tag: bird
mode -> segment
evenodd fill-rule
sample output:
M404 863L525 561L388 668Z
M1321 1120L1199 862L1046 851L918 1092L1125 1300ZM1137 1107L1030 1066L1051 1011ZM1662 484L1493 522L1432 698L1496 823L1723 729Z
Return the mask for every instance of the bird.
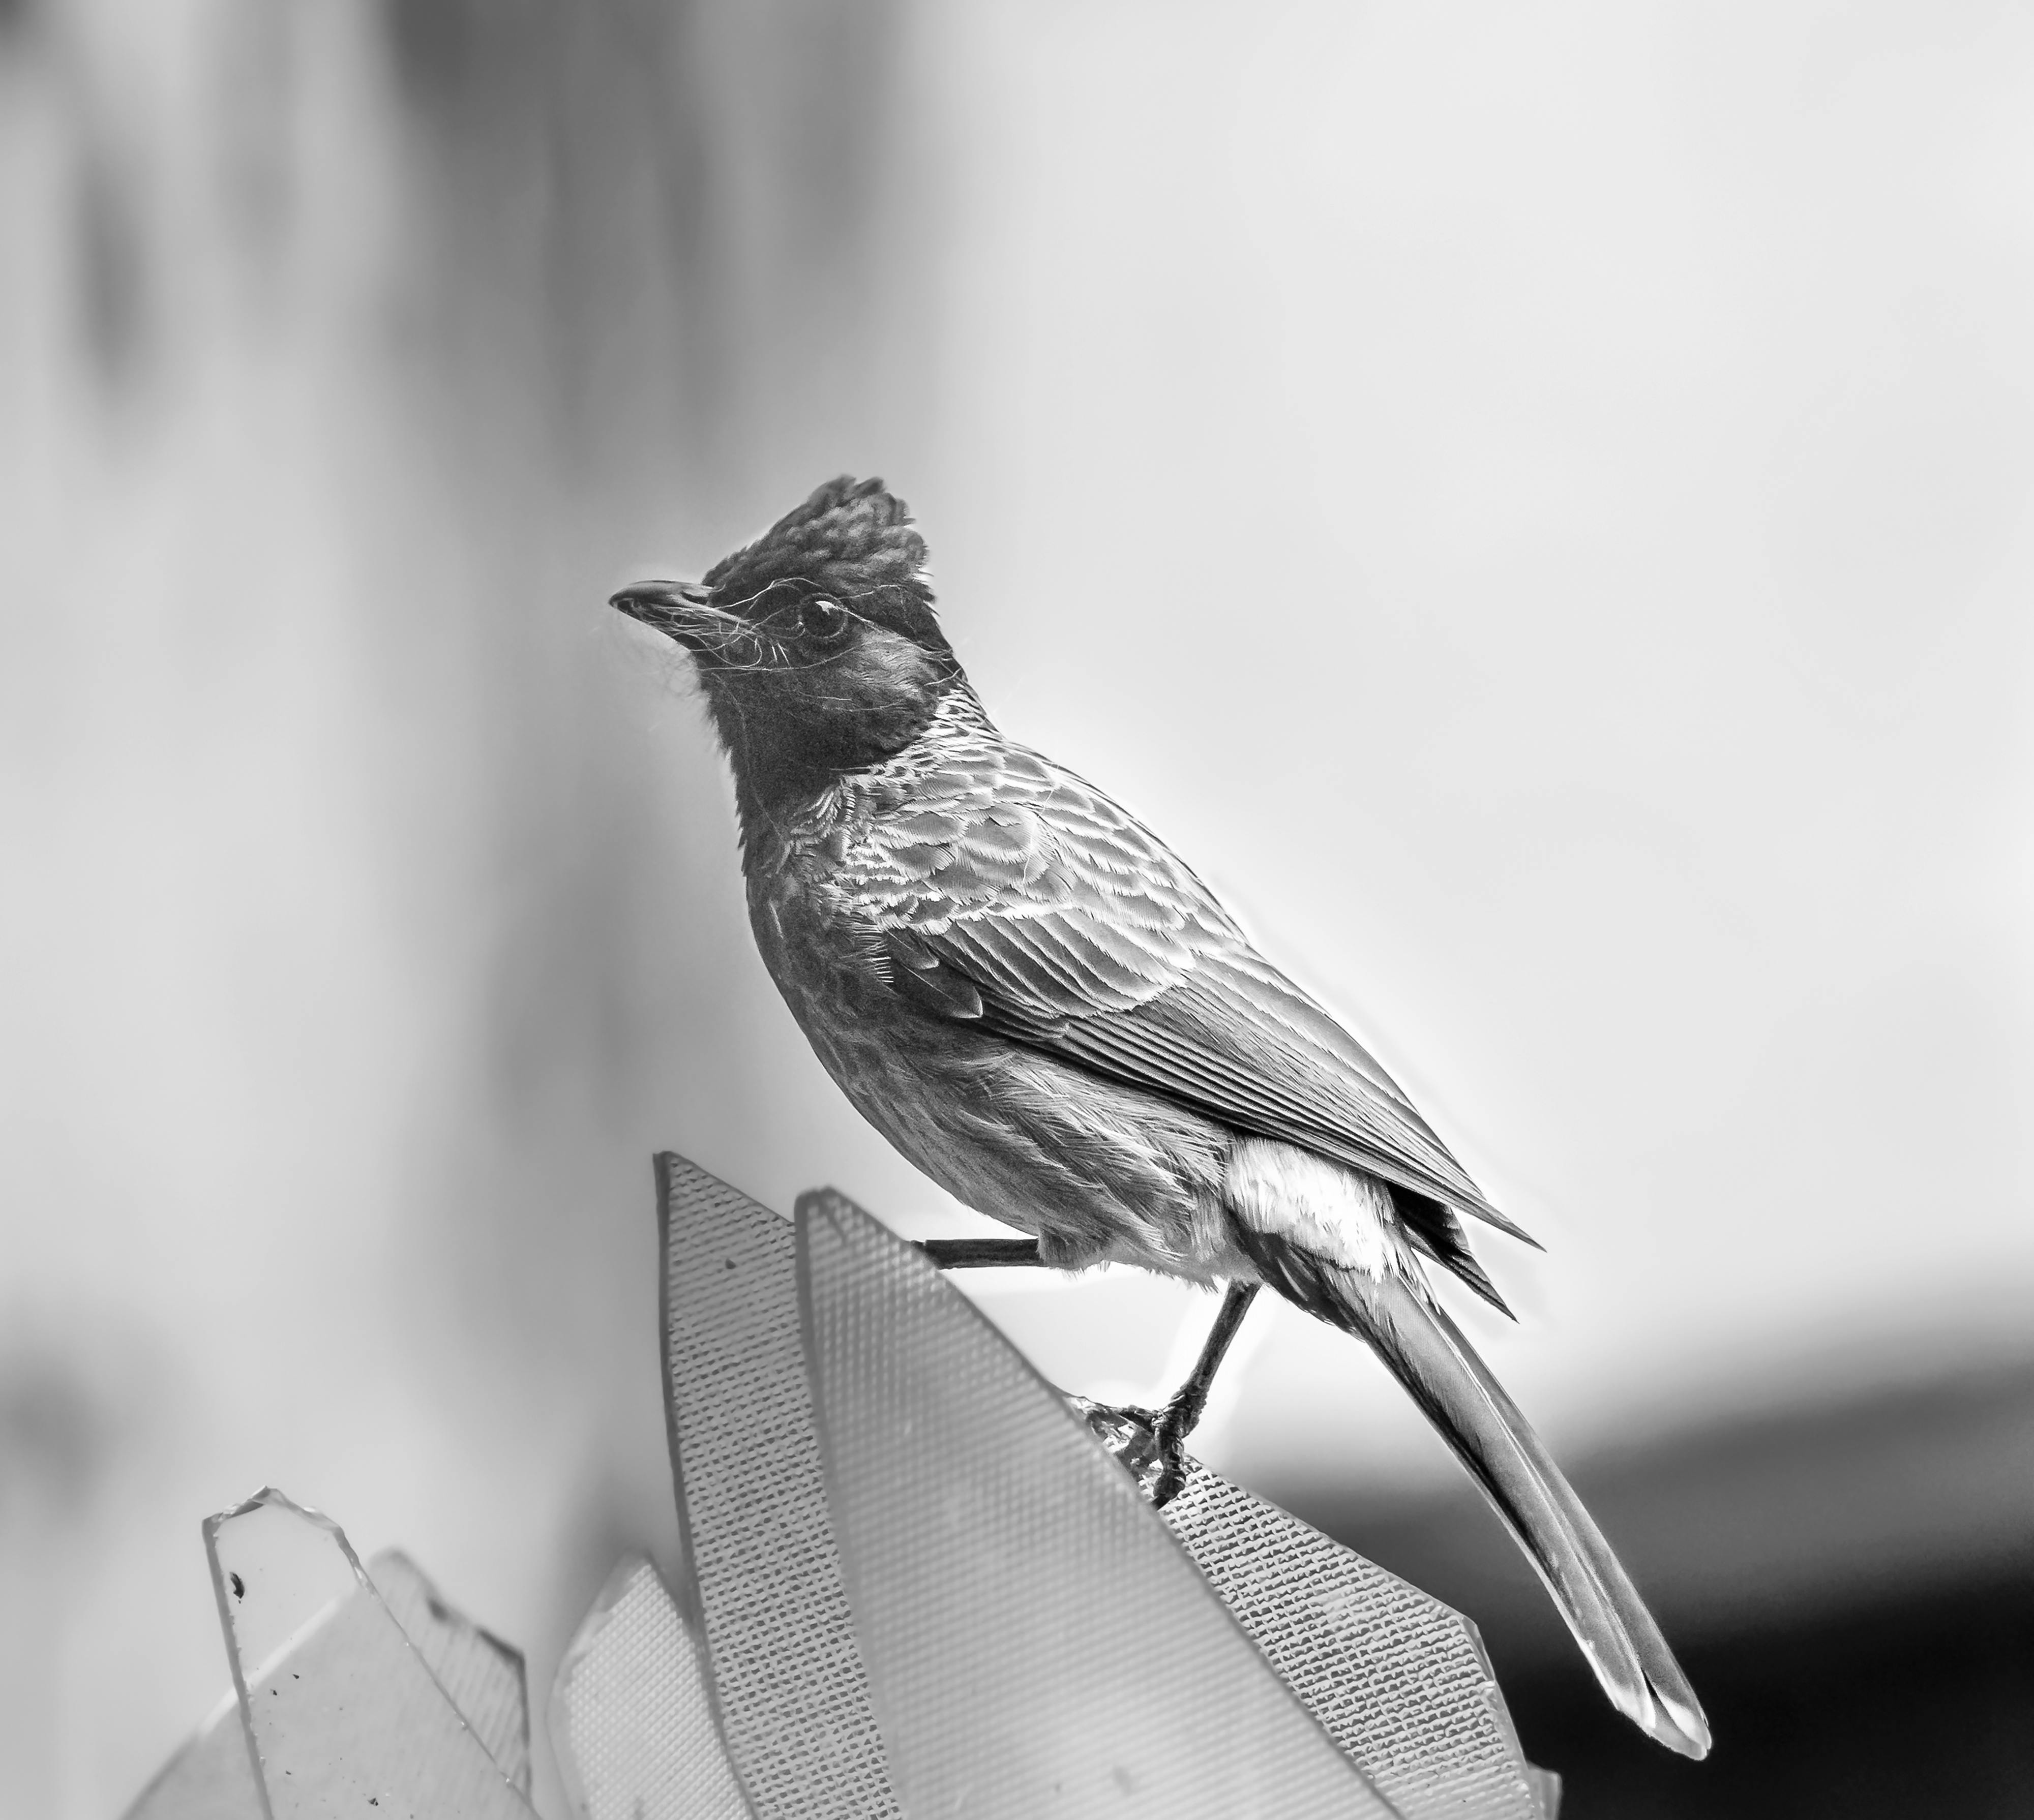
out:
M1379 1062L1259 949L1200 878L1137 818L1074 772L1006 736L990 718L940 625L924 538L905 504L879 480L838 477L695 582L643 581L612 595L610 605L686 651L733 777L749 921L763 962L820 1061L856 1108L922 1172L966 1205L1030 1237L1037 1261L1068 1271L1115 1262L1225 1290L1226 1300L1195 1379L1203 1381L1260 1286L1368 1344L1467 1469L1537 1571L1612 1703L1657 1741L1692 1758L1707 1754L1711 1734L1699 1701L1638 1593L1548 1451L1435 1295L1430 1266L1507 1314L1502 1296L1471 1250L1465 1219L1534 1242L1488 1200ZM1191 1380L1160 1424L1170 1447L1199 1410L1207 1383Z

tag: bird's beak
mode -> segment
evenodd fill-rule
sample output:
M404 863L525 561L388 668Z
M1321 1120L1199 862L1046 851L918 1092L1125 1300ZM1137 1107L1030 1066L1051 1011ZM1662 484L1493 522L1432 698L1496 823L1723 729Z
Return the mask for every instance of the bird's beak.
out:
M636 583L612 595L609 605L646 625L681 641L720 631L730 616L711 607L710 590L699 583L653 580Z

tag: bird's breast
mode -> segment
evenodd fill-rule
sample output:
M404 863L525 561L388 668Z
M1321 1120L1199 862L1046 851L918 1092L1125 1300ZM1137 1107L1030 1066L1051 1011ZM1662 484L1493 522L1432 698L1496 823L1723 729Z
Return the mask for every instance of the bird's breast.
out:
M879 926L843 897L791 867L751 876L750 915L760 956L817 1057L858 1110L912 1162L966 1205L1042 1237L1060 1262L1090 1263L1107 1257L1202 1278L1233 1275L1239 1265L1218 1211L1218 1181L1230 1134L1213 1123L1146 1094L1090 1077L967 1023L928 1015L885 983Z

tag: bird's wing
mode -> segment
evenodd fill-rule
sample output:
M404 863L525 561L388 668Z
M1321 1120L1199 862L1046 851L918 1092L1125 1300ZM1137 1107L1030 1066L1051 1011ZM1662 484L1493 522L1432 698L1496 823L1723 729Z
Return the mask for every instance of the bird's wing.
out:
M835 878L859 916L874 920L890 983L932 1016L975 1024L1112 1079L1156 1093L1248 1134L1288 1141L1358 1167L1525 1238L1486 1199L1383 1067L1304 992L1260 956L1202 882L1151 833L1101 792L1034 753L1001 746L919 784L907 813L884 818Z

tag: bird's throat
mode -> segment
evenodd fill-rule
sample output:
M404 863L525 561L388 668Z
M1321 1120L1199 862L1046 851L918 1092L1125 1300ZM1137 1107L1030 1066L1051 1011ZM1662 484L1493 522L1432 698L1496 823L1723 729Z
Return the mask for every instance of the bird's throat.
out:
M709 689L709 702L717 734L730 761L745 838L754 823L795 818L850 778L870 778L903 760L954 720L982 721L981 711L964 680L957 677L949 687L846 716L805 715L794 718L754 711L753 705L730 690Z

